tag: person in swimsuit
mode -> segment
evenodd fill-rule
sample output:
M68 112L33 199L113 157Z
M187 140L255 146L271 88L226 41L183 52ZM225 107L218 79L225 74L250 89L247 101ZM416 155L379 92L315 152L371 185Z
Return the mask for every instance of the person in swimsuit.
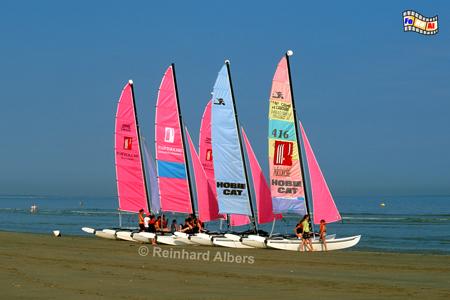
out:
M302 220L301 222L302 226L302 247L304 252L306 247L306 250L313 251L313 248L311 240L311 233L309 221L309 215L305 215Z
M173 219L171 226L171 232L173 233L178 230L177 222L176 219Z
M193 226L191 225L192 221L192 220L190 217L185 219L185 223L181 228L180 232L183 232L188 234L192 234L193 232Z
M322 243L325 250L326 251L327 251L326 234L326 223L324 219L323 219L321 220L320 221L320 230L319 232L320 236L320 240Z
M297 238L301 239L302 238L302 234L303 228L302 230L302 225L301 220L298 224L297 222L296 228L295 226L294 232L297 237Z

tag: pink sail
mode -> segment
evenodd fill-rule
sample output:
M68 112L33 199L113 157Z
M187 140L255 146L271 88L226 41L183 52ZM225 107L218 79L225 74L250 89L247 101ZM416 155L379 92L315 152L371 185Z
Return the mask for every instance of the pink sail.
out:
M272 202L271 191L254 152L248 139L243 128L241 128L246 148L247 154L249 159L253 182L254 189L256 197L257 213L258 219L258 223L261 224L271 222L275 219L281 219L282 216L280 214L274 215Z
M323 175L310 144L302 125L301 122L299 122L307 160L310 177L310 182L312 193L314 216L313 220L315 224L319 224L321 219L324 219L327 223L334 222L341 220L341 217Z
M211 187L196 150L194 146L187 128L185 128L186 136L188 141L194 172L196 186L198 211L200 220L204 222L207 222L219 219L218 206L213 187Z
M199 154L200 160L202 164L207 177L210 182L211 187L215 187L216 184L215 179L213 161L211 131L211 107L212 103L210 100L204 110L200 129L199 146ZM250 223L249 217L245 215L230 215L230 226L240 226L245 225ZM226 215L218 214L217 194L216 188L213 188L215 203L210 208L217 212L219 218L226 219Z
M192 209L184 155L184 147L181 132L179 113L179 108L177 102L177 97L174 78L173 68L171 65L166 71L162 80L159 90L156 108L155 140L158 180L160 194L161 210L164 211L184 213L192 213Z
M140 147L137 122L134 101L134 97L132 89L132 81L123 88L118 104L115 121L115 164L116 170L117 190L119 202L119 210L133 212L137 212L142 209L149 213L148 201L147 198Z

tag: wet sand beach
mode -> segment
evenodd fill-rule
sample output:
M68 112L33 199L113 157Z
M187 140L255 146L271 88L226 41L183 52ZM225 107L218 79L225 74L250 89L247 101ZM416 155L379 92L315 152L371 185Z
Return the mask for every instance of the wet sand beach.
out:
M409 299L413 298L430 299L450 299L450 256L446 255L365 252L361 251L346 251L322 253L298 253L285 251L254 249L232 249L213 247L181 247L159 246L155 250L152 246L122 241L105 240L93 237L64 236L60 238L47 235L0 232L0 286L2 299L69 299L86 298L93 299L106 297L112 299L300 299L305 297L345 299Z

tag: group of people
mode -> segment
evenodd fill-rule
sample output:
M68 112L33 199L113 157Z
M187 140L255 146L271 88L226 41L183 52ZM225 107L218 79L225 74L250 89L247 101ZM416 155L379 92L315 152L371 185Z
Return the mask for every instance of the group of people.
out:
M302 241L301 248L301 252L306 250L310 251L314 251L312 244L312 240L310 240L314 237L314 233L311 231L310 224L310 219L309 215L305 215L295 227L294 231L296 235ZM319 238L323 246L325 251L327 251L326 236L326 223L323 219L320 221Z
M203 231L203 223L193 214L186 218L183 225L178 225L176 219L173 219L170 228L168 226L168 220L164 214L157 217L153 214L145 214L145 210L141 209L138 215L139 221L138 223L140 232L149 232L153 233L160 232L163 234L165 233L178 231L183 232L189 234L193 234L198 233ZM152 239L152 244L156 244L155 239Z

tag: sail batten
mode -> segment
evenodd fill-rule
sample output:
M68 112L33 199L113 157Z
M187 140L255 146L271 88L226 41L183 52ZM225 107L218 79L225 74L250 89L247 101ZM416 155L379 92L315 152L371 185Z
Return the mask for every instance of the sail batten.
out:
M119 210L131 212L137 212L142 209L149 213L149 208L142 157L139 133L135 107L132 83L130 81L123 89L118 103L115 122L115 161L118 201L119 201Z
M192 213L193 209L191 203L189 180L187 174L187 167L185 157L185 151L180 119L174 71L173 66L169 66L164 75L159 89L156 109L155 138L156 156L160 202L162 211L185 213Z

